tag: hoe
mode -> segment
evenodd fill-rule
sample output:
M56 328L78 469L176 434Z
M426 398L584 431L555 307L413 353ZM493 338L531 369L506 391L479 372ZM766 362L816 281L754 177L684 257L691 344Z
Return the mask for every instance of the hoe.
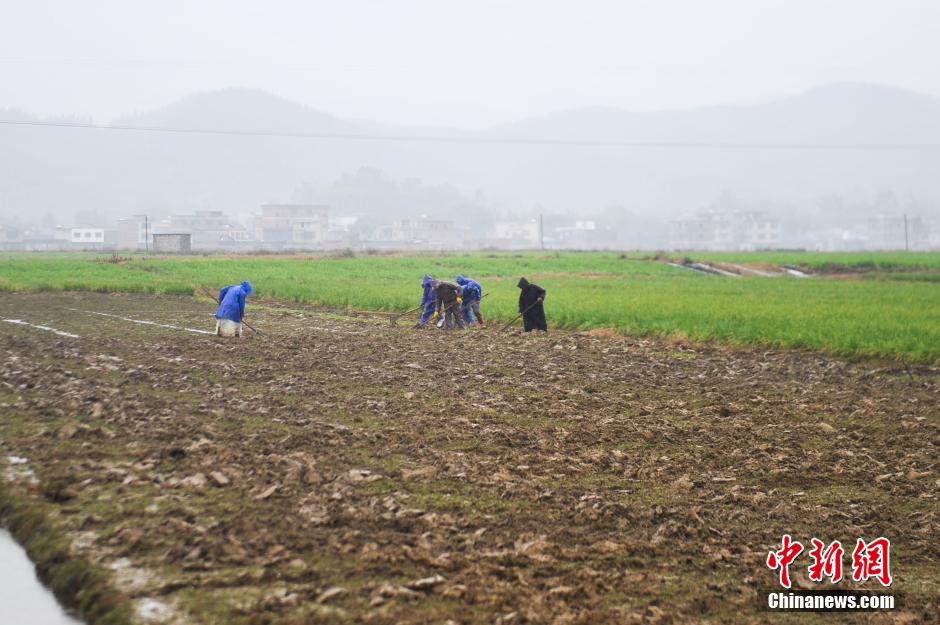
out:
M215 295L206 289L201 287L193 287L195 292L201 293L201 294L219 304L219 301ZM261 336L266 336L266 335L252 326L247 323L243 318L241 323L254 332Z
M406 312L407 313L402 313L402 316L409 313L422 308L420 305L416 308L411 310ZM448 306L446 310L448 311L454 306L459 305L455 302ZM438 324L438 328L442 325L444 321L442 317ZM482 295L481 300L486 298L490 294L488 293ZM420 327L420 322L413 327L416 328Z
M391 326L396 326L398 319L419 310L423 308L423 304L402 313L389 317L389 322Z
M509 328L520 318L527 312L533 308L542 301L539 299L517 315L517 316L503 327L500 331L504 331Z

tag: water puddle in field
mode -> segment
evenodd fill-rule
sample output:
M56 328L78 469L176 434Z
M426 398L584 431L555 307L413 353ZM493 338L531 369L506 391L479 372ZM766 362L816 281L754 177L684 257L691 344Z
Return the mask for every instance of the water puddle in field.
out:
M789 275L800 278L807 278L811 277L811 274L806 273L801 270L797 268L792 266L784 265L783 268L786 272Z
M682 268L698 273L728 277L741 277L736 274L702 263L685 263L681 264L677 263L667 263L671 266Z
M81 622L68 615L58 603L52 593L39 582L33 565L22 548L17 544L6 530L0 529L0 623L39 625L82 625Z

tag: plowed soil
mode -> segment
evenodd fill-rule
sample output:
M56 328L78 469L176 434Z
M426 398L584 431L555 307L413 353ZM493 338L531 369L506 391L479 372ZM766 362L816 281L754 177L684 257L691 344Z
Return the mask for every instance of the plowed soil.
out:
M80 294L2 294L0 316L75 334L77 338L22 324L0 323L0 467L16 497L42 499L78 552L112 570L115 584L127 592L143 616L185 623L368 623L871 622L936 622L940 581L940 463L940 372L935 368L847 362L811 352L736 349L610 336L603 332L530 334L491 328L446 332L276 305L251 308L248 321L263 333L228 340L175 328L132 323L122 317L211 331L213 305L191 298ZM810 537L842 541L849 553L857 538L890 537L897 611L877 614L771 614L761 607L777 579L764 560L786 532L809 547ZM827 587L808 582L806 553L790 568L798 588Z

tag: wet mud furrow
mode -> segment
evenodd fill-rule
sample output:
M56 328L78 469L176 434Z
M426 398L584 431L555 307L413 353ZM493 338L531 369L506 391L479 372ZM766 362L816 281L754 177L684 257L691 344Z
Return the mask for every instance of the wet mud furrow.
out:
M866 619L922 621L936 608L940 411L937 369L842 361L814 353L737 349L574 333L531 335L487 329L448 333L283 307L255 311L250 321L264 333L230 341L179 329L212 327L206 304L190 298L92 295L9 294L0 299L0 315L78 335L65 337L20 324L0 324L0 457L24 457L39 486L8 475L10 489L48 504L78 553L115 571L115 584L139 605L154 600L168 622L185 615L192 622L326 622L495 623L694 622L704 615L721 622L765 622L760 598L776 579L763 560L784 534L853 542L858 537L890 536L896 549L895 584L903 610ZM829 616L828 622L857 622L858 616ZM812 587L803 569L795 572L796 583ZM129 323L121 317L152 320L162 325Z

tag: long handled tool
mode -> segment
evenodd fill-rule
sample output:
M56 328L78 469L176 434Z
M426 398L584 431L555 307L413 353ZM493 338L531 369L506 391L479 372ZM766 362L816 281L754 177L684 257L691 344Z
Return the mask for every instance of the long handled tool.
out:
M478 320L478 325L481 329L486 327L483 320L482 316L482 314ZM485 293L480 297L480 301L481 301L487 297L488 297L489 293Z
M216 296L213 292L206 288L202 287L193 287L194 291L195 292L204 296L212 300L218 304L220 299Z
M212 293L207 289L200 287L195 287L194 290L211 299L217 303L220 303L218 298ZM240 322L254 332L261 336L268 336L255 328L249 324L243 318Z
M266 334L258 330L252 326L250 325L242 318L242 319L241 323L247 327L254 332L261 336L267 336Z
M509 328L520 318L527 312L533 308L538 304L542 302L542 298L538 298L535 302L528 307L517 315L514 319L505 325L500 331L504 331Z
M451 312L454 307L458 307L462 306L459 298L454 301L444 309L443 314L440 315L440 318L437 324L437 328L443 328L446 321L446 317L447 313ZM459 323L461 328L465 327L461 319Z
M398 324L397 323L398 319L421 309L425 306L423 304L396 315L390 317L389 320L390 325L394 326Z
M460 306L462 302L454 301L448 306L444 310L445 314L451 310L455 306ZM444 315L441 315L441 319L438 323L438 327L442 327L444 320ZM488 293L482 295L480 299L484 299L490 294ZM414 327L420 327L420 323Z

